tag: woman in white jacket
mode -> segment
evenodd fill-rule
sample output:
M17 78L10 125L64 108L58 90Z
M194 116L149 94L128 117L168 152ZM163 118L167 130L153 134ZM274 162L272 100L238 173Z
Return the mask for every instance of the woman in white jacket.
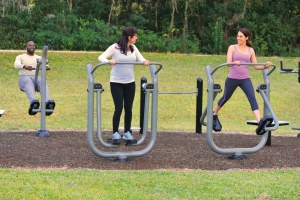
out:
M137 37L138 32L137 29L130 27L126 27L123 31L122 35L117 43L112 44L108 49L99 56L98 59L101 62L109 62L113 66L110 75L110 87L115 107L115 110L113 116L113 133L112 138L113 140L122 138L118 129L120 121L121 114L123 109L123 101L124 103L124 109L125 113L124 118L124 131L123 138L127 140L135 140L131 133L132 109L133 102L135 94L134 64L115 64L121 62L126 62L130 63L137 61L142 62L146 65L149 65L149 61L145 59L134 44L138 38ZM111 61L107 59L111 57Z

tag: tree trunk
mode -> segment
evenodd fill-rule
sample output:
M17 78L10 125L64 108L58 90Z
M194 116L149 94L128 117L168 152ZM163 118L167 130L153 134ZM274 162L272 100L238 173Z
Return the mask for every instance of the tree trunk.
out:
M109 16L108 21L109 26L110 25L112 12L113 10L114 4L115 6L115 2L116 1L112 0L111 5Z
M173 32L172 33L174 22L174 17L176 6L176 0L171 0L172 7L171 20L169 30L169 34L172 38Z
M185 36L186 31L188 24L188 16L187 12L188 6L188 0L186 0L185 4L184 17L184 23L183 32L183 36Z

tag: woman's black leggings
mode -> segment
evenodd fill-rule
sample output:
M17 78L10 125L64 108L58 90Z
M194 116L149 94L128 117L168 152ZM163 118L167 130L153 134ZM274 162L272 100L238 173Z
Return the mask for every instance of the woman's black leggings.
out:
M113 133L118 132L118 128L120 123L120 118L122 113L123 107L123 100L124 102L124 109L125 113L124 120L124 132L130 131L131 129L132 113L132 109L135 93L135 89L136 87L135 82L123 84L124 83L118 83L110 82L110 87L115 107L115 109L113 117Z
M257 110L258 110L258 105L256 100L253 86L252 82L250 78L240 80L238 79L234 79L227 77L225 84L224 92L223 96L219 99L218 104L221 107L230 99L233 93L237 87L239 87L243 90L247 97L251 106L252 110L252 111Z

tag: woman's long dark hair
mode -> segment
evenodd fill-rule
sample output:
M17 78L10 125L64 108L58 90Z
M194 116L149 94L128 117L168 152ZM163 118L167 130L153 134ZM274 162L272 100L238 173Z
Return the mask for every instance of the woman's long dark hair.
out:
M123 31L122 35L117 43L118 45L117 49L120 49L121 53L127 55L127 50L128 38L129 36L132 37L136 34L138 34L138 33L137 29L136 29L132 27L126 27ZM134 49L132 45L129 46L129 47L132 53L134 50Z
M251 35L249 30L245 28L242 28L238 31L242 33L243 33L244 36L249 38L248 39L246 42L246 44L248 47L252 47L252 42L250 41L250 37Z

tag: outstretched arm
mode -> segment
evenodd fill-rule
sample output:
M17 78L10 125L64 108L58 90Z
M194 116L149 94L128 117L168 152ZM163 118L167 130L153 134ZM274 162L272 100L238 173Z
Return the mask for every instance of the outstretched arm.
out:
M268 61L266 65L254 65L254 68L258 70L261 70L269 68L272 64L272 63ZM254 49L252 47L251 49L251 57L250 59L252 63L257 63L257 61Z

